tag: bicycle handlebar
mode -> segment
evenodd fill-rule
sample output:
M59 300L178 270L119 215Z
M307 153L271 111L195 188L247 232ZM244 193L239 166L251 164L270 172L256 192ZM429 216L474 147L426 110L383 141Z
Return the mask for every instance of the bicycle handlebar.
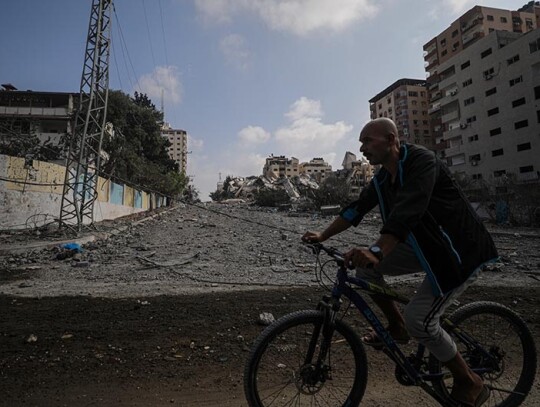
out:
M350 270L356 267L351 264L345 264L344 254L335 248L326 246L319 242L315 242L313 243L307 243L307 245L311 247L314 253L318 254L321 251L323 251L333 258L340 267L344 266ZM374 267L374 263L369 263L366 268L370 269Z

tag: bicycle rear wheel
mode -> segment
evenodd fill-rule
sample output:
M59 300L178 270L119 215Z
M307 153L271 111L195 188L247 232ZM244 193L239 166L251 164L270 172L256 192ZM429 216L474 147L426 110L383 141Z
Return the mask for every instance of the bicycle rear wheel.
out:
M352 329L340 321L336 321L335 329L330 339L328 351L320 367L316 362L319 356L323 337L322 330L324 315L321 311L310 310L296 312L285 316L266 328L254 344L246 364L244 374L244 391L250 407L309 406L357 406L364 393L367 380L367 360L363 345ZM305 358L311 347L313 356Z
M482 376L486 385L491 388L490 397L483 406L488 407L513 407L521 405L531 389L535 378L537 358L534 340L524 321L512 310L500 304L492 302L474 302L456 310L449 318L458 328L451 333L461 353L471 368L485 370ZM479 350L471 346L467 347L459 337L460 331L477 341L492 357L487 357ZM452 383L451 377L448 373L443 380L433 384L443 395L448 395L451 389ZM443 368L440 362L431 354L430 359L430 369L432 373L440 373Z

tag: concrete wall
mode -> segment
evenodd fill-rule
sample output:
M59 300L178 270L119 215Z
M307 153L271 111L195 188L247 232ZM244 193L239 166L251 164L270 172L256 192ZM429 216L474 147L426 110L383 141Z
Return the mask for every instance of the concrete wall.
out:
M27 163L23 158L0 155L0 229L20 229L37 227L59 218L60 212L65 171L65 167L55 164L33 160ZM166 204L166 200L156 194L137 190L130 186L114 183L99 176L97 189L98 197L94 204L94 221L98 222L105 219L111 219L159 207Z

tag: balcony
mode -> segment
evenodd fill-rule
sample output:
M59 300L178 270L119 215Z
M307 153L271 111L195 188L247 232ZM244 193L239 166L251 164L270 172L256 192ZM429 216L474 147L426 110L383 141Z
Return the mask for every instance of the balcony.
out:
M517 180L520 182L532 182L540 180L537 172L529 172L527 173L518 173L517 176Z
M65 118L69 118L71 111L67 108L56 108L34 107L14 107L0 106L0 116L8 116L31 117L46 117Z
M466 22L462 23L461 28L462 33L466 32L467 31L473 27L479 24L480 24L483 19L483 16L479 14L475 16L472 19Z
M462 43L464 48L468 46L475 40L483 36L484 34L480 29L480 31L472 32L462 37Z
M439 109L440 111L441 106L440 102L438 103L434 103L430 109L428 109L428 114L431 114L437 112Z
M451 157L459 154L462 153L462 146L460 145L456 145L458 146L450 146L450 147L445 149L445 156L447 157Z
M456 110L450 112L443 115L441 119L443 124L454 120L459 119L459 110L456 109Z

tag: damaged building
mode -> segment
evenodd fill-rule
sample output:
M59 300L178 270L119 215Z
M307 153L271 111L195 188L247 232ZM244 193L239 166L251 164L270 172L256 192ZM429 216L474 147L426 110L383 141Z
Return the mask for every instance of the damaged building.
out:
M271 156L267 158L263 169L263 174L259 176L241 177L227 177L225 181L218 184L218 188L213 199L228 202L250 202L255 201L257 195L263 191L285 192L292 204L310 200L316 195L316 191L324 184L325 180L332 176L345 181L349 188L351 198L357 196L363 186L367 184L373 175L375 169L365 160L357 160L355 154L347 151L342 164L343 168L332 172L332 167L321 158L315 158L308 162L300 163L296 157L289 158L284 156Z

